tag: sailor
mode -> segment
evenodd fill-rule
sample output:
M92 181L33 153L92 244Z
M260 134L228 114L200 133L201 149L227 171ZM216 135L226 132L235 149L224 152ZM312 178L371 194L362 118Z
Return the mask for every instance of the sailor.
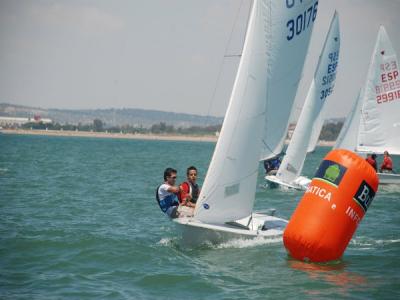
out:
M271 158L264 161L264 165L265 171L267 175L275 175L280 167L281 161L278 156Z
M376 158L376 154L368 154L366 160L375 170L376 172L377 170L377 165Z
M178 197L180 202L180 205L186 206L192 208L193 210L195 206L200 193L200 189L197 183L196 184L197 176L197 171L196 167L192 166L191 166L187 168L187 180L181 183L180 186L181 191Z
M393 171L393 165L392 160L388 152L389 151L384 151L384 156L383 161L380 167L380 171L384 173L392 173Z
M177 175L177 171L172 168L166 168L164 172L164 183L160 185L157 189L156 193L156 197L161 210L165 213L171 218L175 218L179 217L178 207L179 205L177 195L180 191L179 187L174 185L176 181Z

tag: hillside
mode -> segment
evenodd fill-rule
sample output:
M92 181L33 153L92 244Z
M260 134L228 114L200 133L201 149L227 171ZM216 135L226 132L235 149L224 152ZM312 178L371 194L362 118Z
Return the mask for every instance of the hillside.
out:
M107 126L122 126L126 125L137 126L142 126L148 128L154 124L162 122L173 126L177 128L182 127L218 125L222 123L223 119L222 117L203 116L190 114L167 112L154 110L134 109L129 108L117 109L97 109L77 110L55 109L45 109L4 103L0 103L0 116L13 117L32 117L39 114L42 118L51 118L55 123L66 124L92 124L94 119L100 119Z
M109 130L117 132L123 131L136 132L141 128L139 132L143 133L150 132L159 134L166 133L190 134L199 133L213 133L220 130L223 118L160 111L139 109L112 109L78 110L46 109L0 103L0 116L13 117L32 117L39 114L42 118L49 118L53 120L53 125L39 125L33 126L36 129L43 129L47 127L51 129L75 130L77 129L85 131L94 130L94 131ZM320 140L335 141L343 124L344 119L327 119L321 131ZM99 127L93 126L95 120L101 120ZM291 124L288 131L293 131L296 124ZM32 123L27 126L32 127Z

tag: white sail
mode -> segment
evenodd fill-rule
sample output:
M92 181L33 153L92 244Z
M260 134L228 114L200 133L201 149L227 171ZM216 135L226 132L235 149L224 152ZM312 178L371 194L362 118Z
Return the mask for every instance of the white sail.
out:
M272 27L269 34L271 38L276 40L270 43L270 51L268 63L268 83L267 116L265 120L265 132L263 138L263 146L260 158L262 160L273 157L282 152L289 124L290 116L297 90L301 77L312 31L312 26L315 19L318 6L318 1L298 1L289 0L285 1L270 1L272 7L268 26ZM289 9L285 8L288 3L292 7Z
M255 0L251 10L242 55L227 111L218 141L196 207L194 216L197 220L210 223L221 223L246 217L251 214L254 202L260 153L267 112L272 106L273 101L286 103L287 100L277 96L272 99L268 89L273 83L269 82L269 76L275 72L281 76L287 75L279 69L295 68L301 70L304 60L305 52L307 48L316 13L318 1L312 0L299 2L294 1ZM292 22L295 26L296 18L299 19L298 30L292 27ZM296 87L300 76L299 73L296 79ZM303 17L303 12L306 18L304 26ZM272 126L273 122L267 123Z
M315 151L323 125L324 125L325 117L325 109L322 109L314 123L312 130L312 131L309 144L308 146L307 153L310 153ZM326 108L326 106L323 107Z
M290 183L300 175L305 160L314 122L326 101L327 97L333 92L336 76L339 57L340 41L340 35L338 14L335 12L319 59L314 77L295 129L283 160L279 168L276 176L283 182Z
M363 95L363 91L360 91L357 98L348 114L339 134L339 135L333 148L336 149L347 149L352 151L356 151L357 146L358 130L360 119L361 110Z
M400 79L398 61L394 50L383 26L381 26L378 35L368 72L367 79L364 88L365 89L359 129L357 151L362 152L369 152L382 153L386 150L392 154L400 154Z

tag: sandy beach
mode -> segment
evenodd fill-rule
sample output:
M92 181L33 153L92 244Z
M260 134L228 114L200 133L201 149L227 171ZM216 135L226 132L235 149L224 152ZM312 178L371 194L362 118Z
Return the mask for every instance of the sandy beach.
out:
M156 140L179 141L184 141L207 142L216 142L218 138L215 136L210 135L204 136L182 135L173 135L169 134L164 135L160 134L141 134L119 133L94 132L78 131L44 130L37 130L15 129L1 129L0 133L7 134L35 135L37 135L75 137L106 138L130 139L149 140ZM319 141L317 145L322 146L332 147L335 143L335 141ZM290 140L286 140L284 144L288 144Z
M36 135L56 136L75 137L105 138L131 139L148 140L157 140L180 141L187 141L210 142L216 142L218 137L214 136L203 136L181 135L177 135L145 134L118 133L96 132L77 131L55 130L37 130L15 129L2 129L0 132L4 134Z

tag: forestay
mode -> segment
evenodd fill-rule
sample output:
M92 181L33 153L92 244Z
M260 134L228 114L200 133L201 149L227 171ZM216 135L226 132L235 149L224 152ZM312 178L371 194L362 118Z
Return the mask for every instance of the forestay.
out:
M254 201L260 153L266 120L269 116L274 115L273 120L277 121L289 114L292 102L302 68L314 20L316 16L318 1L296 1L254 0L250 14L244 46L227 111L218 141L197 203L194 217L198 220L210 223L220 223L240 219L251 214ZM282 132L281 125L286 128L287 124L275 124L271 119L267 124L270 131L278 130ZM277 94L277 88L274 84L281 86L283 91L294 89L291 93ZM279 107L280 111L289 110L285 113L269 112L278 108L278 103L282 103L286 108ZM279 139L275 137L271 145L277 146ZM274 92L269 91L269 87L274 87ZM292 75L292 68L297 76Z
M365 85L365 90L361 115L358 136L358 142L357 151L362 152L369 152L382 153L386 150L393 154L400 154L400 77L397 57L386 32L383 26L381 26L378 35L371 61Z
M319 59L312 83L307 96L302 110L285 156L276 175L281 181L289 183L296 179L300 174L305 160L313 126L316 119L326 101L327 97L333 92L336 77L336 73L339 60L340 38L339 22L337 13L335 12Z

